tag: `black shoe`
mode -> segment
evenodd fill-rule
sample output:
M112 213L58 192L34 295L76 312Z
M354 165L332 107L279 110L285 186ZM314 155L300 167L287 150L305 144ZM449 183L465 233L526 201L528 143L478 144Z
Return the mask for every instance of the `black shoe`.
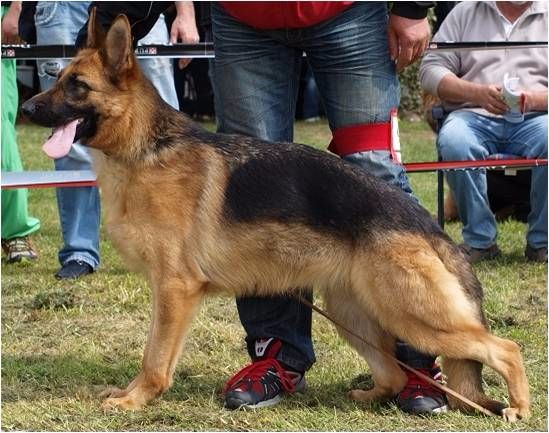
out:
M417 376L411 372L405 371L408 381L404 389L397 395L397 404L399 408L405 412L416 415L425 415L442 413L448 410L447 400L445 393ZM417 370L439 382L442 382L442 373L439 367L435 364L431 369L417 369Z
M261 408L275 405L281 400L283 393L303 392L305 385L304 374L286 369L274 358L282 346L281 340L271 338L266 340L260 339L255 342L255 356L252 363L235 374L227 383L224 390L225 398L225 407L229 409L252 408Z
M495 244L487 248L474 248L464 243L459 245L459 247L465 255L469 263L473 264L481 261L493 259L497 257L501 254L499 247Z
M527 245L525 251L525 255L528 261L543 263L546 263L548 260L548 248L546 247L537 248L537 249L532 247L529 245Z
M85 275L93 273L94 271L93 267L87 263L83 261L77 260L70 260L62 265L61 269L55 274L55 279L76 279L81 277Z

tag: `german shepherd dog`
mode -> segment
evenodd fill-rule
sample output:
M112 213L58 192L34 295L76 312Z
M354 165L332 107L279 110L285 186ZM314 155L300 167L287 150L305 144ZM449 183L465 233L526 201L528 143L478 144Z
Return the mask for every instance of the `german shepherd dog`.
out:
M170 387L176 365L190 323L205 295L222 291L234 296L294 295L298 287L313 287L323 294L328 311L338 321L384 351L378 351L339 328L339 332L368 362L375 384L371 390L352 390L350 397L364 401L390 399L407 383L405 374L392 357L397 337L424 353L442 355L448 386L510 421L529 417L529 389L518 344L490 334L482 309L482 289L464 255L423 209L404 193L333 155L302 145L286 143L271 144L249 137L210 133L167 105L143 76L133 54L131 31L126 16L119 16L104 35L97 27L93 11L89 19L87 45L61 73L55 86L24 103L23 111L37 124L56 128L54 137L63 136L55 146L78 139L91 148L105 211L105 225L114 245L132 268L144 271L153 291L153 315L140 373L125 389L109 388L105 393L104 407L138 409ZM508 387L510 407L489 399L483 392L481 382L482 363L488 365L504 377ZM450 397L452 408L467 409L460 401Z

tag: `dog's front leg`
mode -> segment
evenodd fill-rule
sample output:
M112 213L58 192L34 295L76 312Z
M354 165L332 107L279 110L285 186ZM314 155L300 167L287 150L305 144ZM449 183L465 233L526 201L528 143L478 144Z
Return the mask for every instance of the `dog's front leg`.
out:
M139 409L171 386L173 375L187 329L199 306L204 293L205 284L200 282L173 278L165 279L153 288L153 315L140 373L125 389L109 388L102 393L102 397L108 397L103 403L103 408Z

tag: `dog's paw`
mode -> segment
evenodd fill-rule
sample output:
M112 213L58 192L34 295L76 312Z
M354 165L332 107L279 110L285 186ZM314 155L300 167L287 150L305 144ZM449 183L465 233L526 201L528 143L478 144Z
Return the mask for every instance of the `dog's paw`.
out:
M527 420L530 416L530 412L528 408L514 408L510 407L502 410L502 415L503 419L507 422L515 422L519 420Z
M367 391L359 389L355 389L348 392L347 395L351 400L362 401L367 401L371 400L369 391Z
M125 396L127 394L126 390L118 388L113 386L109 386L100 393L99 396L101 398L106 398L110 397L117 398Z
M138 410L142 408L143 404L137 401L130 396L118 397L120 398L112 397L108 398L102 403L102 407L104 411L110 411L115 409L130 410Z

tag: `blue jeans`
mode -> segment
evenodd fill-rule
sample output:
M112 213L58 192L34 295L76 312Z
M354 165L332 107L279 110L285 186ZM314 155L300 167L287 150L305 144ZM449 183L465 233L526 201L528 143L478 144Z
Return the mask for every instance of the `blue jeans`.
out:
M458 110L449 114L440 131L437 142L440 154L444 160L483 160L493 153L510 154L530 158L547 158L547 114L539 113L527 115L522 123L511 123L501 118L488 117L466 110ZM462 230L464 242L473 248L486 248L496 243L496 220L490 208L487 193L486 170L468 170L466 171L450 171L447 175L447 180L454 194L463 228ZM532 168L532 177L530 197L531 211L528 217L527 243L534 248L547 247L547 166Z
M163 100L177 110L179 110L179 102L177 96L175 88L173 66L172 58L149 58L139 60L140 65L145 75L154 85ZM150 32L143 38L138 41L138 45L161 44L166 44L169 40L169 34L167 29L164 15L162 13Z
M301 72L300 85L302 88L302 118L306 120L320 116L320 98L314 77L310 68L305 62L302 67L306 68Z
M389 54L386 31L388 16L386 2L357 2L334 18L306 28L260 31L240 23L227 14L221 5L212 3L212 18L216 55L214 63L213 80L216 112L219 132L244 134L276 142L293 142L293 127L303 51L307 55L332 130L349 125L389 121L390 109L399 105L399 83ZM280 297L276 298L238 298L237 305L241 321L246 331L249 353L255 338L276 336L285 342L277 358L292 368L303 371L308 369L315 360L310 331L311 325L311 310L293 298ZM403 166L392 163L388 152L377 151L351 154L346 159L412 194Z
M78 260L86 262L96 270L100 261L99 247L100 205L99 190L95 187L83 187L81 188L58 188L56 192L61 228L63 236L63 246L59 252L59 261L62 265L71 260ZM89 1L70 2L42 1L37 4L35 18L38 45L54 44L73 44L80 29L87 21ZM172 64L169 59L144 59L139 61L144 72L158 89L164 99L177 109L178 103L174 85ZM90 155L85 146L75 142L68 155L54 161L56 170L92 170ZM56 81L58 72L69 63L69 59L48 59L37 61L38 73L42 90L46 90L52 87ZM148 43L165 43L170 39L162 16L146 37Z

